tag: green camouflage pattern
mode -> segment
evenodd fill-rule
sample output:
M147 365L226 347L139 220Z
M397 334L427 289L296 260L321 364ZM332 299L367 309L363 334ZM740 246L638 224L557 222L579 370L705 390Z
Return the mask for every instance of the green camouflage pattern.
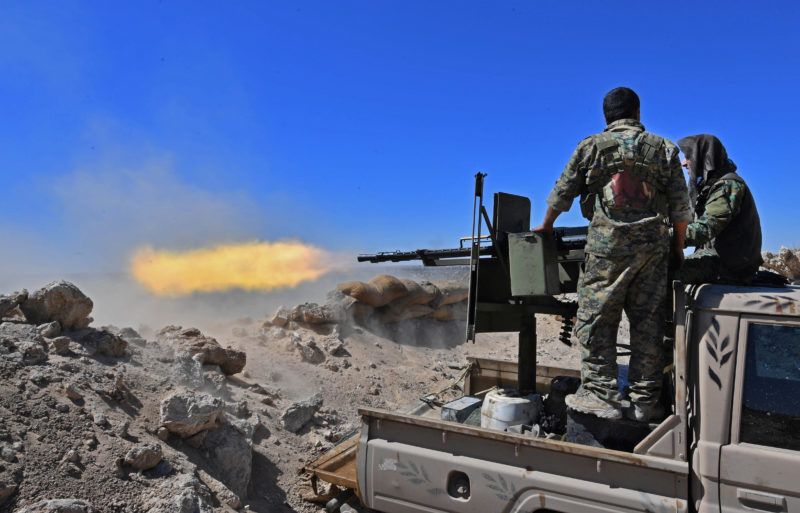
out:
M675 274L674 279L686 284L695 284L708 283L718 281L720 273L721 261L719 256L713 248L698 249L696 252L686 257L683 263Z
M581 348L582 367L581 372L583 386L600 398L613 404L620 402L621 395L617 389L617 333L623 310L630 321L630 334L631 356L629 366L629 397L634 403L651 404L658 400L666 358L666 348L663 344L664 326L664 305L667 289L668 250L635 253L621 256L608 257L587 253L585 270L578 283L578 309L575 333Z
M678 149L672 142L654 135L653 138L663 141L662 150L653 164L654 171L649 179L658 185L656 193L666 195L663 202L667 207L668 212L666 216L653 211L647 212L632 212L610 211L603 206L601 193L597 195L587 238L586 252L598 255L611 256L629 255L638 252L649 252L667 250L669 243L667 217L671 222L692 221L688 192L680 162ZM558 211L569 211L575 198L588 192L590 184L594 187L597 180L610 179L609 155L599 150L594 137L590 136L579 143L549 196L547 202L549 206ZM610 133L629 149L644 131L644 125L632 119L622 119L609 124L605 131Z
M585 269L578 284L579 303L575 333L581 347L583 387L613 405L620 401L621 395L617 388L617 334L623 310L629 318L631 351L628 395L633 402L652 405L658 399L666 353L663 343L664 325L664 302L667 291L667 271L670 240L668 222L690 222L692 217L688 191L680 163L678 148L668 140L651 135L646 139L657 142L658 151L645 165L647 176L638 176L655 189L651 208L635 210L607 209L607 185L618 168L613 162L614 152L600 151L596 141L609 138L593 136L583 140L577 147L548 198L548 205L558 211L568 211L576 197L596 193L587 237ZM636 120L624 119L609 124L604 133L610 132L628 158L644 134L644 126Z
M723 179L713 184L705 204L705 209L702 216L688 225L686 236L686 246L713 248L713 240L728 226L739 211L747 191L746 185L736 180L727 180Z
M699 217L687 227L687 245L697 247L698 251L686 260L676 277L685 283L723 282L728 283L746 283L750 281L762 262L761 253L761 236L760 221L753 197L744 181L737 175L730 173L716 180L700 193L698 200L698 209Z

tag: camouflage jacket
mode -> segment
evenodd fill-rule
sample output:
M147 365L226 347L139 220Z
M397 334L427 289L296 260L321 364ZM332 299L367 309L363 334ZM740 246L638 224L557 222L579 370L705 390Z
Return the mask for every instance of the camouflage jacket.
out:
M686 245L715 250L719 256L723 267L729 273L740 273L746 275L752 275L761 263L761 232L759 216L752 195L743 179L733 172L718 179L701 192L697 208L699 217L687 227Z
M666 251L669 246L669 231L667 219L672 222L689 222L692 218L687 188L680 162L677 147L668 140L655 136L657 140L665 142L656 158L657 178L663 185L663 198L666 210L663 214L655 211L639 213L635 215L624 215L610 211L599 201L595 201L585 252L606 256L621 256L643 251ZM549 206L558 211L570 210L573 201L578 195L586 194L589 175L609 165L597 147L595 137L590 136L579 143L549 196L547 202ZM630 118L609 123L604 132L615 132L629 142L644 132L644 125Z

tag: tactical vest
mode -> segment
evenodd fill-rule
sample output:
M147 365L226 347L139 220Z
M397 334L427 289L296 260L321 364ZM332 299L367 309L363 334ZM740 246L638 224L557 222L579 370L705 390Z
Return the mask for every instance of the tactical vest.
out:
M720 178L717 183L727 180L733 180L745 186L745 194L737 214L731 220L727 227L712 241L708 245L715 249L720 258L721 274L727 274L733 277L739 276L750 277L757 271L762 262L761 252L762 236L759 216L754 199L750 190L743 179L737 173L728 173Z
M585 192L581 195L581 212L590 221L596 208L601 207L611 214L615 212L669 216L669 211L666 190L669 177L662 172L661 159L665 143L664 138L642 131L633 140L627 139L619 132L605 132L591 136L598 153L598 159L595 166L587 172Z

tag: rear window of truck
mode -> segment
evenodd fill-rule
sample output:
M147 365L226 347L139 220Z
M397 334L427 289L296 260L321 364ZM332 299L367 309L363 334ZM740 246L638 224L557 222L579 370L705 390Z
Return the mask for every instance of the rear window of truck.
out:
M750 443L786 449L800 450L800 326L794 326L760 323L751 323L748 328L743 401L740 432L740 441Z

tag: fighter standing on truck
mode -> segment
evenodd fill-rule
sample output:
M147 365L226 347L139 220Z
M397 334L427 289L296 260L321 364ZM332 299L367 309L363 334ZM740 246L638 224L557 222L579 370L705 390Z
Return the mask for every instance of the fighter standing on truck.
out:
M690 200L695 211L695 220L689 224L686 234L686 246L696 246L696 252L687 257L675 278L685 283L725 282L730 283L750 283L762 263L761 250L762 236L759 216L753 196L745 182L737 173L737 167L728 157L726 150L718 138L712 135L701 134L682 138L678 144L685 157L682 164L688 169Z
M578 308L575 329L582 353L582 385L577 393L566 398L567 405L574 410L609 419L621 419L621 396L617 384L616 339L623 309L630 320L629 398L632 406L626 415L635 420L648 421L662 414L658 407L666 349L662 343L664 326L663 305L667 289L667 270L670 251L678 261L682 261L685 231L691 216L687 187L681 167L678 148L666 139L646 131L640 121L640 101L635 92L621 86L609 92L602 103L607 125L604 131L586 138L577 147L548 198L548 210L538 232L552 232L554 222L561 212L569 210L575 197L580 195L582 213L590 222L587 239L585 268L578 285ZM670 222L675 234L670 242Z

